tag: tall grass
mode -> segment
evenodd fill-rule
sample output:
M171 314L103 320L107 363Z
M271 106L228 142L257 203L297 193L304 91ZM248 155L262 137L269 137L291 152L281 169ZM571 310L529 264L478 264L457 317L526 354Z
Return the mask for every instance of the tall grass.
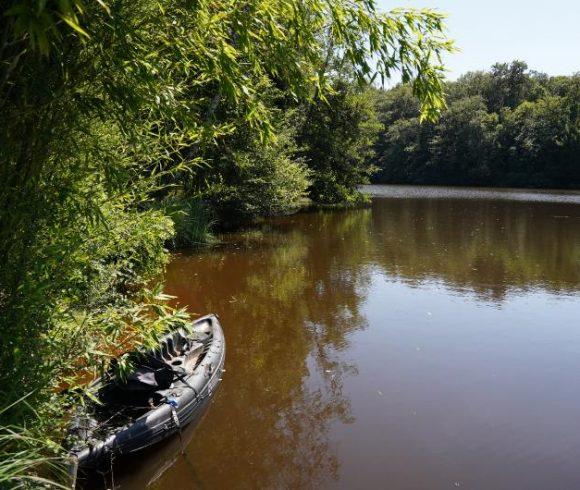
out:
M197 247L209 244L215 241L215 237L212 233L212 229L216 222L213 218L211 212L202 200L194 198L174 198L166 202L166 211L173 221L175 233L172 242L173 246L177 248L184 247Z
M40 438L30 428L19 426L7 425L0 427L0 489L14 489L43 488L66 489L71 487L66 485L69 479L66 469L68 460L61 454L64 454L63 448L46 438ZM31 394L24 397L0 410L0 420L10 420L10 410L19 410L28 405L25 399Z
M13 489L36 488L44 488L67 489L71 487L58 482L66 482L67 477L66 468L66 458L58 456L47 456L49 448L49 442L33 437L27 429L12 427L1 427L0 432L0 488Z

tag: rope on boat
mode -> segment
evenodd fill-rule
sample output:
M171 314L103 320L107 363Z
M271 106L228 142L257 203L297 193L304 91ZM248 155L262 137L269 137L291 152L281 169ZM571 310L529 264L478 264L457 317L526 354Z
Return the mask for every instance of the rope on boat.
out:
M111 480L112 490L115 490L114 471L113 464L114 456L114 452L112 451L110 451L110 466Z
M182 454L185 454L185 449L182 436L182 430L180 422L177 413L176 409L178 405L177 401L173 398L168 398L166 403L170 405L173 420L175 424L178 429L181 451Z

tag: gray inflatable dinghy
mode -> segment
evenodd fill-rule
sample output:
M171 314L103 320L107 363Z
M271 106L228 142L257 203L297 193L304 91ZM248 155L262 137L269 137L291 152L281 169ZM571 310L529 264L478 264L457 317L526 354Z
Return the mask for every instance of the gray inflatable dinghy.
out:
M99 387L97 393L102 405L93 404L82 410L74 419L70 429L71 452L74 462L74 474L78 466L88 468L97 466L115 455L133 453L156 443L170 436L192 421L198 421L207 406L221 379L225 358L225 341L221 326L216 315L208 315L197 320L188 328L169 333L161 339L160 347L154 351L142 353L137 357L134 370L124 382L117 381L114 376L105 377L96 381Z

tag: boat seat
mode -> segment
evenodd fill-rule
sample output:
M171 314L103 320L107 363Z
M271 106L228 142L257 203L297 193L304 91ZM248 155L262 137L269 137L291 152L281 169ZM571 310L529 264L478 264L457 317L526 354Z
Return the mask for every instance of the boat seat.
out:
M179 355L177 349L175 348L174 341L172 337L171 337L167 339L167 348L168 354L172 357Z

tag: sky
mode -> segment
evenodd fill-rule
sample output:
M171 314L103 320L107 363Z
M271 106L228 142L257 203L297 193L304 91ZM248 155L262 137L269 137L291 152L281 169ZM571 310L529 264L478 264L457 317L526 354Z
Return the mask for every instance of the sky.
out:
M531 69L553 75L568 75L580 71L580 0L553 0L549 1L525 0L376 0L382 11L398 7L434 8L448 15L447 21L448 35L455 40L457 46L461 51L448 56L446 60L449 78L454 79L468 71L487 69L496 62L507 62L516 59L525 61Z

